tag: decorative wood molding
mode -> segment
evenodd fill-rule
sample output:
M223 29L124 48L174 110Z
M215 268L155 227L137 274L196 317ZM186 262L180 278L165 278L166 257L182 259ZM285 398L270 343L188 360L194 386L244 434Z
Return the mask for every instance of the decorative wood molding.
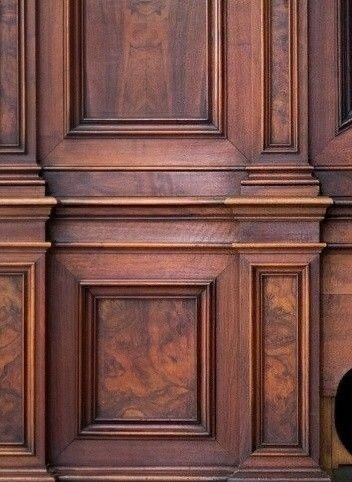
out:
M133 468L130 473L131 480L155 474L169 480L186 476L196 479L224 480L224 468L236 453L237 440L228 434L236 429L238 413L235 406L227 402L236 391L236 384L228 384L228 378L236 377L237 356L232 343L236 338L236 326L233 322L234 299L228 299L227 294L234 291L236 265L229 255L209 253L205 264L203 253L170 253L166 256L154 253L147 256L153 267L145 278L146 266L142 262L146 255L135 252L132 264L129 253L96 252L94 263L87 263L92 254L77 251L69 252L53 250L50 267L52 275L51 294L58 289L67 289L66 309L57 311L49 321L50 353L50 369L55 373L63 351L67 353L65 366L56 376L54 385L49 381L49 391L60 389L62 397L51 402L49 418L53 420L65 412L63 431L53 431L49 458L59 478L65 466L67 479L74 476L75 470L67 461L79 451L80 460L87 455L92 478L98 480L101 474L123 480L126 466L121 460L129 460L128 447L141 447L133 455ZM162 390L166 380L179 380L179 375L186 369L181 387L187 387L187 380L194 371L189 362L195 356L197 360L197 419L185 421L181 397L171 397L170 409L175 415L165 420L163 405L173 388ZM129 398L114 396L105 404L100 367L106 369L104 378L110 391L124 393L126 381ZM182 454L175 447L190 449L196 458L198 467L184 467ZM94 384L97 396L89 396L92 378L91 354L102 362L94 367L100 375ZM136 413L133 421L121 416L121 406L140 408L141 413ZM101 467L91 467L88 452L96 447ZM154 466L141 470L144 453L154 454ZM95 340L93 344L88 339L94 316L96 321ZM114 354L116 362L103 363L105 350L109 356ZM61 301L50 295L49 300L51 310ZM197 323L197 341L188 335ZM167 460L167 467L159 469L161 465L155 457ZM90 403L95 400L97 409L93 418ZM145 396L150 397L155 403L141 402ZM229 350L229 357L223 358L223 350ZM69 381L70 389L61 390ZM174 310L169 309L170 302L175 304ZM109 464L111 453L115 459ZM202 462L206 454L207 466ZM66 341L60 336L66 332ZM146 376L151 383L145 384ZM189 342L183 344L184 336ZM155 421L149 417L154 413ZM181 356L186 347L188 352ZM191 403L186 412L193 408ZM160 390L155 390L155 382Z
M317 293L315 284L319 279L319 249L313 248L308 252L293 251L274 254L262 252L242 254L240 260L240 284L243 288L240 318L241 354L241 413L245 414L241 420L241 462L239 468L229 480L233 482L261 480L280 481L291 478L298 481L309 480L331 480L319 468L319 420L316 415L319 409L319 361L316 357L319 349L314 340L319 337L319 315L317 311Z
M43 368L44 356L44 311L41 297L44 293L44 262L45 246L41 245L32 249L3 251L0 255L1 311L4 317L0 329L2 368L0 378L0 393L2 416L0 426L0 480L11 482L34 480L42 482L53 482L53 478L43 469L45 465L45 428L43 415L45 411L45 392Z
M69 243L57 242L52 245L56 248L87 249L96 249L139 250L189 250L223 250L244 252L249 251L257 251L270 252L291 250L310 251L313 249L321 250L326 247L326 243L237 243L155 243L90 243L86 242L78 243L71 242Z
M227 217L234 219L293 219L314 219L318 221L325 217L326 209L333 203L330 198L321 196L317 197L249 197L243 196L241 197L109 197L62 198L58 199L58 206L55 213L58 218L67 217L83 217L87 219L98 215L110 217L129 216L138 216L141 220L142 216L183 217L188 216L193 217L197 216L206 218Z
M1 311L4 317L1 321L0 332L0 359L2 360L0 374L0 410L1 414L0 431L0 458L6 456L16 456L26 454L34 456L35 452L35 412L34 385L35 381L34 328L35 319L34 306L34 265L20 266L16 263L0 264L0 273ZM21 384L17 384L19 380L23 380Z
M208 281L123 280L113 281L80 281L80 375L80 425L79 438L133 437L192 438L208 438L214 436L214 382L215 378L214 363L215 330L214 317L214 285ZM174 336L174 344L180 343L180 351L187 345L188 349L183 355L183 366L188 362L187 374L180 380L175 367L162 358L158 361L161 375L145 351L163 351L162 339ZM124 380L120 364L128 356L131 364L130 376L135 379L143 368L151 381L150 390L142 397L139 386L134 387L126 380L126 387L132 392L124 402ZM137 323L136 309L144 309L145 317L142 326L136 328L142 335L134 340L135 349L144 357L144 364L124 350L130 322ZM169 319L163 318L163 323L157 326L148 314L153 306L158 309L154 313L154 318L169 306ZM120 372L119 384L115 388L115 403L106 405L107 399L111 400L111 380ZM109 339L113 339L123 352L118 359L116 353L109 353ZM123 309L123 318L129 320L125 323L112 312ZM164 333L160 332L159 346L148 346L159 341L154 330L162 330L164 325ZM176 337L173 322L177 323ZM112 319L121 324L114 326ZM191 353L196 354L196 359L192 358ZM106 319L106 311L111 316ZM166 327L170 329L169 333L165 332ZM122 399L121 406L117 402ZM180 356L174 352L174 357ZM190 318L191 307L193 312Z
M204 44L206 49L206 100L207 112L204 118L166 115L158 119L152 115L141 117L130 115L123 115L122 109L126 86L132 75L135 89L132 96L137 101L141 91L138 87L144 76L133 75L127 71L134 62L130 57L133 52L140 55L138 62L140 66L143 62L143 50L149 49L149 56L153 48L158 57L159 71L167 70L171 54L168 50L170 44L167 24L170 23L169 15L172 4L164 3L159 5L159 10L146 14L135 7L122 6L125 20L123 24L127 30L122 33L120 54L123 58L119 65L123 66L118 73L127 79L120 87L119 112L102 117L87 114L87 87L86 78L87 74L86 13L87 6L84 1L65 0L65 14L66 20L65 59L67 74L65 81L66 136L158 136L162 135L173 136L223 136L225 113L223 52L224 46L224 21L225 3L220 0L208 0L204 3L207 19L206 24L210 26L209 32L205 32ZM153 30L149 34L159 36L157 46L150 44L143 45L146 40L138 38L138 28L142 23L144 30L150 28L150 19L154 15L152 22L157 23L159 30ZM164 100L172 90L169 79L164 79L167 92L162 93L156 90L153 94ZM185 33L174 38L182 39ZM199 89L204 79L199 79ZM143 88L143 92L152 90ZM157 71L152 74L157 78Z
M282 267L264 267L254 268L253 274L254 308L253 350L252 355L255 365L253 369L254 379L254 418L255 434L254 438L255 452L263 456L271 454L280 454L284 451L287 455L301 453L308 456L309 446L309 326L308 311L309 299L307 299L308 268Z
M151 467L140 467L112 468L102 469L95 467L70 467L60 466L55 471L55 475L59 482L72 482L76 481L81 482L85 482L89 480L93 482L99 482L103 479L112 482L145 482L145 476L149 477L151 481L166 482L227 482L228 478L231 474L231 467L214 467L210 466L204 467L163 467L159 468Z

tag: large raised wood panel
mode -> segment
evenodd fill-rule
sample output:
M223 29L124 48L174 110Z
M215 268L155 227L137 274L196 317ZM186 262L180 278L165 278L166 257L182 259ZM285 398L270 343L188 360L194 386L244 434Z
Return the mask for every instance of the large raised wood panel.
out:
M113 2L103 0L88 2L66 2L66 14L69 27L66 40L66 56L69 74L66 80L67 102L67 135L82 135L101 134L105 135L178 134L221 134L223 121L223 31L224 3L212 0L186 4L181 1L147 2Z
M0 1L0 482L141 482L147 480L154 482L329 482L339 465L352 465L346 442L347 428L341 442L334 418L338 410L338 427L344 424L341 380L351 367L350 295L351 291L351 111L351 67L352 3L348 0L5 0Z
M63 480L73 474L68 466L81 466L80 478L95 476L98 481L106 465L109 474L119 480L131 474L142 478L143 474L157 475L159 465L165 466L165 479L184 473L184 467L189 466L188 472L195 478L204 463L203 478L214 472L219 480L230 474L233 461L237 459L236 383L228 383L228 377L237 380L236 325L232 322L236 311L236 261L226 254L207 254L169 251L151 252L147 249L120 251L115 248L81 248L76 252L63 247L54 255L52 269L53 276L49 309L53 315L50 321L50 361L49 394L53 402L49 413L52 426L61 421L62 430L52 433L51 458ZM70 294L65 309L57 309L61 301L53 295L68 289ZM93 468L90 464L92 452L95 460ZM226 296L232 292L232 299Z

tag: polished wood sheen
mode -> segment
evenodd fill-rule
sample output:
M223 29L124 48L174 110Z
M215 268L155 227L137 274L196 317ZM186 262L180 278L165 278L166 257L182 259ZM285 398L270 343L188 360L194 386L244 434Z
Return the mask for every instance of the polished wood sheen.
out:
M298 357L297 319L298 311L297 302L298 278L293 274L282 275L277 273L269 274L262 273L261 278L261 303L262 317L259 335L261 342L261 361L260 370L262 374L262 395L261 405L257 408L262 411L262 423L259 442L260 446L274 446L280 444L288 446L297 446L299 442L298 395L298 388L297 383L299 362Z
M116 2L105 0L90 0L82 2L83 58L83 67L84 97L83 114L85 118L112 119L126 118L135 119L205 119L207 115L208 86L207 71L207 45L208 41L207 22L209 14L210 2L203 0L191 3L180 0L162 0L143 2L133 0ZM117 24L122 28L116 29Z
M23 445L25 434L24 415L23 410L25 398L25 388L22 381L24 360L24 354L22 348L24 341L24 323L22 299L24 295L24 287L22 275L0 274L0 281L1 300L0 309L1 316L0 321L0 358L1 362L0 367L0 444L13 443Z
M195 326L194 322L196 305L194 301L162 300L112 300L106 299L98 302L98 309L97 386L98 398L96 406L96 418L101 419L110 419L167 420L176 419L193 420L197 418L196 393ZM137 328L138 318L143 320L143 326ZM123 312L124 321L114 317ZM131 357L132 350L138 353L138 358ZM117 334L114 333L116 324L120 325ZM140 335L135 335L136 328Z
M0 104L0 147L1 151L12 150L21 146L22 136L23 101L22 96L23 69L22 65L23 59L23 24L24 6L22 0L2 0L0 8L0 29L1 33L0 54L0 61L1 65L0 76L0 89L1 93Z
M340 409L349 403L341 380L352 367L351 345L352 271L351 1L343 0L1 0L0 5L0 482L330 482L341 464L347 472L352 463L346 431L350 418Z

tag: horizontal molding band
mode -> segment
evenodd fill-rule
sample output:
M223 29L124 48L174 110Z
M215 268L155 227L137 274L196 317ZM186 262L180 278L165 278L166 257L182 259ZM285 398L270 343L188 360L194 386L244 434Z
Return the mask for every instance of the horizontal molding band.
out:
M53 197L49 197L27 198L19 198L21 197L14 198L10 197L4 198L6 197L0 197L0 206L10 206L8 207L15 206L49 206L47 207L53 206L57 204L57 200Z
M105 197L59 198L57 201L59 205L68 206L163 206L192 205L198 206L209 205L238 206L310 206L316 206L327 207L333 204L333 199L324 196L318 197Z
M53 243L49 242L0 242L0 250L8 250L29 249L47 249L51 247Z
M138 172L152 171L159 172L167 171L176 172L188 171L192 172L203 171L237 171L244 172L247 170L246 166L186 166L182 165L178 166L173 165L169 166L148 165L144 166L113 166L109 165L95 166L77 166L56 165L54 166L43 166L42 171L60 171L83 172L87 171L92 172L105 172L114 171L131 172L129 171Z
M330 249L352 249L352 243L329 243L328 241L327 246L327 248Z
M76 242L60 242L56 243L54 242L52 247L61 248L104 249L196 249L237 250L303 250L320 250L326 247L326 243L100 243L88 242L84 243Z

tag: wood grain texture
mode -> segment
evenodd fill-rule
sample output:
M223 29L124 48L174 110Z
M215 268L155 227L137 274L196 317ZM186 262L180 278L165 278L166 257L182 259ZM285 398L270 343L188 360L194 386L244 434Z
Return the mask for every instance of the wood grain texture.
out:
M115 2L110 0L66 2L69 28L68 53L70 74L67 88L68 128L71 133L110 133L133 134L162 133L169 124L168 134L173 130L185 133L221 133L222 102L221 96L222 70L221 37L223 5L217 0L203 0L196 2L186 2L182 0L126 0Z
M196 321L196 300L179 299L100 299L97 308L97 381L96 418L106 420L122 419L151 420L197 420L197 410Z
M240 283L242 287L242 301L240 309L240 377L242 381L239 390L241 417L241 441L240 448L243 462L231 481L278 480L315 480L326 479L322 471L316 472L319 458L319 424L316 425L319 406L319 363L316 358L320 346L311 342L319 336L319 312L318 298L314 283L318 283L319 271L318 251L313 248L304 253L298 248L289 252L283 247L272 254L263 247L260 251L243 251L240 256ZM304 467L307 473L303 475Z
M263 2L263 32L264 54L264 111L263 116L264 128L263 151L286 152L297 152L298 148L297 88L298 67L297 62L297 0L275 0Z
M0 65L1 63L0 75L0 153L8 153L23 149L23 136L24 108L22 96L23 88L23 25L24 5L22 0L2 0L0 7Z
M178 118L203 119L207 117L207 99L208 95L207 74L207 22L209 3L204 0L188 3L181 0L152 0L148 1L132 0L116 2L105 0L82 2L82 9L84 52L84 113L86 118L112 119L110 118L161 119Z
M23 352L24 336L24 308L23 304L24 288L23 276L14 274L0 274L0 445L10 443L21 445L25 443L25 422L24 418L25 398L25 387L23 382L25 353Z
M52 465L72 468L72 464L91 466L91 455L94 451L94 467L112 467L123 480L122 467L129 467L144 474L145 460L152 460L157 473L161 476L166 463L174 475L180 467L198 467L203 477L209 466L217 467L217 471L238 457L237 418L237 326L233 315L236 311L235 257L223 253L213 254L199 249L191 252L185 250L175 251L171 246L165 251L155 247L152 252L114 249L109 251L56 250L50 266L50 353L49 357L50 427L50 458ZM104 324L112 323L109 337L99 332L99 323L103 323L98 306L102 301L101 309L108 310ZM117 320L125 321L131 320L130 332L120 333L117 328ZM182 385L191 388L191 395L179 391L182 376ZM65 307L53 293L65 293ZM134 408L123 417L123 411L132 404ZM99 336L93 341L93 333L101 334L99 343ZM131 395L129 400L124 396L128 389ZM94 312L97 329L93 329ZM196 383L196 400L192 392ZM104 360L112 360L106 368ZM167 393L162 391L165 386L170 387ZM177 360L172 359L182 353L182 357ZM56 429L60 419L62 429ZM191 406L184 406L187 398ZM155 382L161 387L158 393Z
M126 433L165 434L169 436L178 432L183 436L189 433L208 434L211 429L211 374L212 344L210 331L212 322L210 285L161 284L149 282L124 284L115 282L115 284L82 286L82 318L81 322L82 342L82 433L109 431L120 435Z
M298 280L296 275L273 274L261 274L260 284L261 288L261 325L260 329L261 349L261 365L259 369L262 377L261 384L261 411L262 415L260 439L260 446L297 446L299 442L299 404L298 394L299 388L298 384L299 356L298 346L299 342L298 335L298 305L299 301L297 298Z

